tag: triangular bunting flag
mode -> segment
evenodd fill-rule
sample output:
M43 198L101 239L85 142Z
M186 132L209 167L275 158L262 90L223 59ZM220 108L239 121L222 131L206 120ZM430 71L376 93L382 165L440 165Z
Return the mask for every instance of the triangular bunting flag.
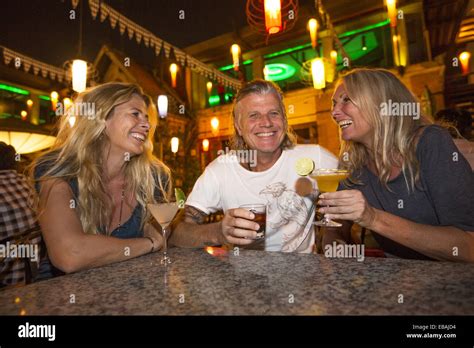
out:
M30 62L26 61L24 61L23 66L25 72L28 72L30 70L31 64Z
M164 42L163 45L163 46L165 53L166 58L169 58L170 54L170 45L168 43Z
M129 22L127 28L128 32L128 36L130 40L133 38L134 32L134 28L130 24Z
M89 5L93 19L95 20L97 16L99 9L99 4L98 0L89 0Z
M135 36L137 43L140 44L142 37L142 33L137 29Z
M100 12L100 22L103 22L107 17L109 13L109 9L107 5L103 3L101 3Z
M115 29L118 19L118 16L116 12L114 10L113 12L111 11L109 15L109 19L110 23L112 29Z
M6 55L8 54L4 54L4 59L5 65L8 65L10 62L12 58L13 57Z
M123 35L125 31L125 24L122 20L122 18L120 15L118 19L119 25L120 34Z

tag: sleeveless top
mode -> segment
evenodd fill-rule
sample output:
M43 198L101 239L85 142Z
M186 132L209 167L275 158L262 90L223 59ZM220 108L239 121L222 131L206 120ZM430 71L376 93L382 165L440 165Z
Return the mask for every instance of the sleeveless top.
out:
M112 231L111 236L114 237L124 239L143 237L143 229L140 228L141 219L145 209L139 202L137 204L128 220ZM34 280L41 280L60 275L64 275L65 273L53 266L50 261L47 255L41 262L37 278ZM50 166L49 162L36 166L34 173L35 181L40 178L49 170ZM67 181L73 193L76 203L80 194L79 190L77 177L75 177ZM155 188L155 198L157 202L163 201L163 197L159 188ZM37 180L34 186L39 195L40 188L40 184ZM99 229L100 234L105 234L105 227ZM45 249L47 250L46 245L44 245Z

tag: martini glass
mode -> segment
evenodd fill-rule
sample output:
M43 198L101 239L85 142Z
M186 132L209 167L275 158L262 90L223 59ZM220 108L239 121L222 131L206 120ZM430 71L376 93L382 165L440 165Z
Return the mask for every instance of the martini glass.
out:
M165 265L171 263L171 259L167 256L167 244L168 232L169 232L168 228L170 224L176 215L180 207L174 202L172 203L166 203L150 204L146 204L150 212L160 225L161 225L164 242L163 256L160 262Z
M338 186L339 182L344 180L348 177L349 173L347 170L337 169L317 169L310 174L311 177L317 181L318 187L320 193L331 192L337 191ZM314 225L320 226L333 227L340 227L343 225L328 218L324 217L321 221L314 222Z

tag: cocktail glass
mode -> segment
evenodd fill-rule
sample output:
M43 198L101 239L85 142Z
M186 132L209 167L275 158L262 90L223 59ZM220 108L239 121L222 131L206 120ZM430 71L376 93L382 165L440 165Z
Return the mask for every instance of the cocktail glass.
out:
M309 175L317 181L318 187L320 194L327 192L336 192L340 181L344 180L348 177L349 173L347 170L339 169L316 169ZM325 217L320 221L315 221L314 224L318 226L335 227L340 227L343 225L336 222L326 217Z
M171 263L171 259L167 256L167 242L169 229L168 228L170 224L176 215L180 207L174 202L172 203L165 203L151 204L147 204L148 209L153 216L162 227L162 233L164 241L163 256L160 262L165 265Z

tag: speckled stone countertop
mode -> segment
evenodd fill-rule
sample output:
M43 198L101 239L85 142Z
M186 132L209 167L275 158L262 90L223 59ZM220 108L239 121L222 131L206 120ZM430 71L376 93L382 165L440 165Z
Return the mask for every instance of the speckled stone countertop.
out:
M260 315L474 315L474 266L467 264L375 258L366 258L362 263L352 259L327 259L320 255L306 254L292 254L245 250L240 250L238 257L231 252L226 256L214 256L202 249L184 249L174 248L169 251L174 263L166 268L159 264L160 252L150 255L17 288L12 288L0 291L0 314L18 315L22 309L26 315ZM15 298L19 298L19 303L15 303Z

